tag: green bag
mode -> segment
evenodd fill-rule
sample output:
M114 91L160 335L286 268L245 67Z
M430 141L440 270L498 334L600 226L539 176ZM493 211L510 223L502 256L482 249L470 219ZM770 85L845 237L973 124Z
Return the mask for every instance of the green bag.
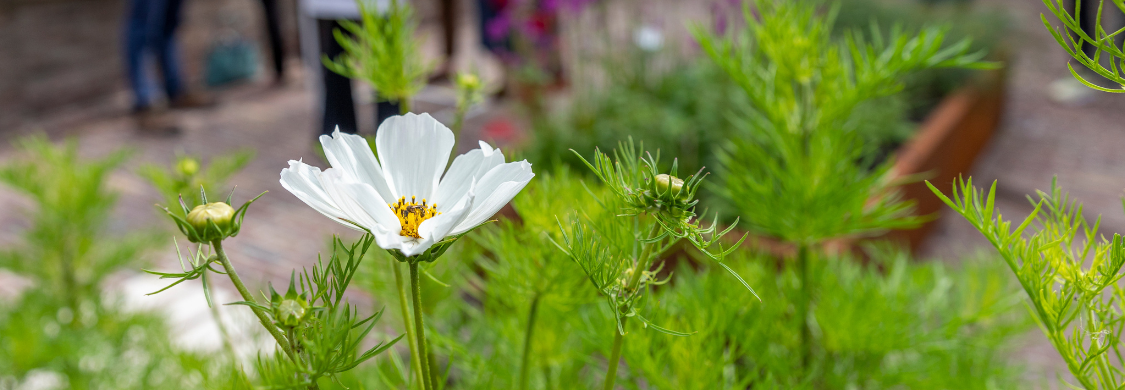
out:
M205 71L205 81L208 86L214 87L245 80L252 78L258 69L258 52L256 46L251 42L241 38L221 40L213 44L208 53Z

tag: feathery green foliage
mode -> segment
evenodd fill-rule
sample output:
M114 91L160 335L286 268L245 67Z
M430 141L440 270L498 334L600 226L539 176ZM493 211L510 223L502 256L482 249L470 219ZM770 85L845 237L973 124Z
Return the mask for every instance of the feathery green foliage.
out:
M417 27L412 6L407 1L391 0L388 9L381 11L375 3L368 0L356 0L361 16L361 23L345 20L339 21L344 30L334 30L334 37L345 53L334 59L323 56L322 61L327 69L349 78L362 80L370 84L380 98L405 104L424 87L429 66L423 62L415 32Z
M969 179L956 182L952 192L948 197L930 183L930 189L949 206L959 213L989 240L1015 275L1028 296L1033 316L1043 332L1059 352L1080 386L1086 389L1118 389L1125 383L1125 375L1117 365L1123 361L1119 346L1125 323L1121 310L1125 292L1119 284L1125 262L1125 242L1120 234L1114 234L1111 240L1099 234L1100 217L1091 224L1083 217L1081 204L1073 201L1053 181L1050 193L1038 192L1038 200L1028 197L1035 208L1025 220L1013 229L1011 221L1004 220L995 206L996 183L986 192L973 186Z
M812 264L811 276L820 288L814 308L820 320L816 328L825 342L813 352L809 370L801 368L799 326L792 311L803 293L795 270L774 271L771 260L739 251L731 259L734 268L757 288L765 303L750 302L743 296L728 293L734 284L721 272L680 268L672 286L656 290L653 315L675 327L691 329L697 333L688 338L670 338L644 331L631 337L625 353L633 379L627 388L680 389L838 389L853 388L876 389L974 389L1019 388L1019 371L1009 364L1004 350L1029 323L1020 313L1017 287L995 262L968 261L955 270L937 263L915 265L903 252L873 251L870 265L861 265L851 258L827 258Z
M337 237L334 241L333 253L328 262L319 259L310 273L307 269L290 280L289 294L282 298L270 286L273 305L267 307L251 302L238 302L234 304L254 306L271 313L271 317L285 332L288 340L299 358L295 359L280 353L258 359L257 373L267 388L296 388L315 387L321 377L326 377L338 381L336 376L353 368L390 348L405 335L400 336L388 342L379 342L369 348L363 345L367 335L371 333L384 311L380 310L367 317L359 316L357 310L344 299L344 294L360 266L360 262L375 240L373 236L365 235L361 240L349 246ZM308 309L297 309L307 316L293 324L279 318L281 306L287 301L301 300Z
M243 169L255 157L255 152L251 149L244 149L236 152L212 158L204 167L197 156L186 155L178 156L171 167L164 168L156 164L144 164L138 170L138 174L150 182L164 197L164 204L171 205L179 203L179 199L183 197L186 204L202 204L199 188L208 188L219 193L228 193L226 183L229 178ZM178 213L182 210L173 207L171 212ZM186 216L186 212L178 215Z
M1045 14L1040 16L1045 27L1051 32L1058 44L1083 66L1110 81L1119 84L1122 88L1106 88L1084 78L1068 62L1068 68L1073 76L1088 87L1104 92L1125 93L1125 43L1119 45L1119 35L1125 31L1125 26L1113 32L1105 30L1102 24L1103 12L1106 11L1105 1L1100 0L1093 23L1095 30L1093 36L1082 30L1080 20L1091 15L1081 15L1076 11L1072 14L1068 9L1068 0L1041 0L1051 13L1062 23L1061 27L1053 27ZM1111 0L1112 5L1116 7L1119 13L1125 13L1125 0ZM1082 48L1087 45L1093 46L1096 50L1091 58ZM1073 1L1076 10L1080 10L1083 0Z
M33 288L23 293L15 302L0 302L0 361L0 389L25 389L33 382L43 384L44 378L57 378L60 388L81 390L106 389L149 389L154 388L209 389L220 388L241 389L241 375L231 368L230 361L216 354L184 352L174 341L165 320L156 314L123 310L114 300L103 300L95 296L84 297L77 311L73 311L50 292L40 288Z
M628 319L633 317L647 328L673 336L691 336L688 332L661 327L644 317L640 312L647 304L646 295L652 288L669 282L659 276L664 265L659 262L660 256L684 238L699 252L721 266L737 279L753 295L757 296L753 289L723 261L745 240L746 235L725 249L721 240L734 226L721 231L717 229L717 215L708 227L698 220L695 208L698 202L694 197L706 175L699 171L683 180L678 179L678 163L674 160L669 174L663 176L658 170L659 154L641 156L630 139L613 152L614 159L596 149L592 161L581 159L610 192L598 202L614 218L598 221L577 213L569 218L569 228L560 221L562 240L558 245L582 269L598 292L605 298L617 324L604 389L613 390Z
M258 357L255 372L246 374L271 389L316 388L322 377L338 382L338 375L351 369L392 347L403 335L388 342L380 342L368 348L363 344L384 312L379 310L367 317L360 316L357 309L344 299L344 294L360 267L360 263L374 242L374 236L366 235L357 242L346 246L338 236L333 241L332 254L327 262L318 258L311 271L307 269L291 278L288 292L282 297L270 285L269 305L260 304L253 296L243 296L244 300L229 304L248 306L258 315L262 326L271 333L279 344L274 354ZM211 305L206 279L203 274L210 272L231 276L241 293L245 288L235 274L224 252L213 243L214 254L204 253L203 248L188 251L192 268L181 273L148 272L166 278L177 279L173 283L149 295L165 291L185 281L202 277L205 297Z
M154 243L154 237L142 234L114 237L108 234L112 210L118 195L106 187L108 176L128 158L129 151L120 150L100 159L85 161L78 156L77 143L73 140L58 148L43 136L33 136L17 140L21 155L0 170L0 181L30 197L38 207L32 216L32 225L25 234L25 243L13 250L0 252L0 266L29 278L44 289L45 293L57 294L61 300L69 302L72 310L76 310L82 298L100 294L99 283L108 275L128 265L136 265L142 252Z
M630 137L645 144L647 148L668 156L676 156L682 165L695 167L715 165L712 147L727 143L731 125L729 115L744 101L738 87L729 82L723 71L702 59L667 72L646 78L610 77L604 89L582 92L582 96L575 98L567 109L544 118L532 117L533 141L523 149L524 155L538 167L550 171L560 164L577 169L586 166L569 149L579 150L608 149L614 147L620 140ZM576 174L585 172L576 169Z
M159 316L149 313L123 310L116 296L104 294L104 282L110 274L144 263L143 255L155 242L151 235L137 232L121 233L121 229L106 229L118 223L111 213L118 195L107 186L108 176L129 157L128 151L117 151L99 159L79 158L75 139L56 147L45 136L32 136L17 140L19 154L0 169L0 181L28 196L36 206L27 212L31 222L22 242L0 251L0 267L32 282L17 297L0 299L0 388L22 388L49 383L72 389L136 389L170 387L189 389L208 388L239 381L222 357L180 351L173 343L165 322Z
M980 68L992 66L978 61L984 54L968 52L969 40L945 46L943 28L925 28L913 35L896 26L887 37L874 25L869 34L852 30L839 39L831 35L835 8L823 11L812 2L802 1L785 2L749 1L743 10L746 28L723 35L696 28L695 33L705 51L743 90L750 103L741 134L732 138L732 146L720 150L722 187L716 190L743 218L750 229L791 242L814 243L830 238L914 226L919 220L911 216L911 205L896 194L890 177L891 161L875 161L871 150L863 146L863 138L856 130L861 122L852 116L865 104L901 91L903 77L915 70L938 67L961 67Z
M182 272L145 271L164 279L175 279L172 283L150 294L158 294L189 280L200 279L208 305L212 305L207 273L223 274L231 279L244 300L230 304L248 306L258 318L261 325L277 342L275 353L257 358L255 373L242 373L272 389L317 388L322 377L338 382L338 375L351 369L392 347L402 336L366 349L363 343L382 315L382 309L367 317L359 316L358 310L343 300L345 292L360 268L360 263L374 242L374 236L367 234L350 246L335 237L329 261L318 260L310 273L307 269L298 276L295 271L285 297L280 295L271 287L267 305L261 304L245 286L221 246L222 241L238 234L249 206L262 195L257 196L234 210L228 226L222 227L212 222L202 229L195 227L180 215L189 215L190 207L179 197L183 214L166 212L189 241L200 244L194 251L188 246L189 261L185 263L177 243ZM202 205L208 202L205 188L200 188L199 200ZM233 192L224 202L231 205Z
M1022 387L1021 370L1008 361L1008 347L1032 325L1020 307L1019 286L1007 275L1004 265L989 258L971 259L954 268L939 263L915 264L904 252L873 251L866 266L851 258L827 257L811 264L811 276L820 288L813 307L825 342L815 347L810 370L803 370L798 351L802 349L794 310L803 292L795 269L776 270L774 260L744 251L732 252L727 263L762 294L762 303L741 291L740 284L718 267L680 262L669 283L652 289L644 316L669 329L692 330L691 337L673 337L631 326L622 353L624 359L617 385L623 389L866 388L874 389L917 388L998 389ZM446 300L426 312L448 341L450 367L445 388L468 389L522 388L518 373L526 343L532 290L508 287L551 277L489 269L487 265L481 279L450 279L451 288L437 287L440 291L466 289L472 297L466 301ZM568 297L541 300L532 336L528 389L599 388L605 366L606 348L615 335L604 330L617 326L610 308L598 301L586 287L584 291L551 291ZM567 264L534 257L554 249L554 244L534 238L501 254L463 251L466 264L507 261L526 263L511 268L522 269L538 264L566 269ZM403 380L407 361L392 358L342 376L342 382L350 387L409 389ZM585 192L582 183L564 184L546 174L528 186L529 195L548 188L560 198ZM505 228L505 222L475 232L471 238L488 236L488 240L517 241L528 234ZM570 283L587 283L575 264L570 264ZM558 228L524 220L524 226L560 234ZM569 202L556 200L543 203L547 212ZM593 193L602 193L607 190L593 183L587 185ZM609 214L596 214L593 218L616 218Z
M471 283L478 288L468 290L485 306L480 310L469 311L472 318L505 331L480 335L482 341L496 337L489 343L505 350L481 356L468 355L466 365L486 364L489 360L499 364L518 364L519 369L507 373L479 372L473 382L482 386L486 383L501 388L539 388L530 384L558 380L550 373L554 371L576 372L582 367L580 354L574 354L572 327L558 321L559 317L597 301L596 293L586 287L587 280L577 265L552 243L561 238L555 216L569 214L577 203L587 217L601 220L614 217L596 205L598 197L605 194L604 188L586 186L566 169L540 175L511 203L520 217L519 221L507 220L474 233L472 237L483 249L482 257L473 259L484 275Z

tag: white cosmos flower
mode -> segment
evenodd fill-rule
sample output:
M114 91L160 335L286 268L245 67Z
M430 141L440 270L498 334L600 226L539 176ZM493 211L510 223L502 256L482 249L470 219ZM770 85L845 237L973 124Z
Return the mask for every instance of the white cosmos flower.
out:
M463 233L484 222L512 199L535 176L528 161L505 163L503 153L480 141L480 147L457 157L442 177L454 142L454 135L448 128L427 114L409 114L389 118L379 126L376 136L377 159L364 137L335 131L332 136L322 135L320 141L331 167L323 171L300 161L289 161L289 167L281 171L281 185L311 207L328 217L354 229L357 225L370 231L381 248L399 250L405 257L419 255L446 237Z

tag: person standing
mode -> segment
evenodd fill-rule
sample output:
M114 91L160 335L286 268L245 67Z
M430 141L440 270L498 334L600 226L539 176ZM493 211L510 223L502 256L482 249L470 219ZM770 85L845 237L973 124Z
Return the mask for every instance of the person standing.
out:
M174 133L179 131L178 125L156 106L158 91L148 72L147 64L150 58L154 58L159 66L163 81L163 91L171 108L194 108L210 106L214 104L213 100L203 94L190 92L185 88L182 78L178 45L176 41L176 32L181 21L182 0L131 0L127 13L125 32L125 62L128 81L134 95L133 111L141 130Z
M268 42L272 56L272 62L275 77L274 80L275 85L280 85L284 83L284 78L285 74L284 67L284 61L285 57L278 16L277 0L261 0L263 5L264 19L266 25Z
M352 80L328 69L320 62L323 55L333 59L342 54L343 50L335 38L334 31L338 29L344 31L337 20L349 20L358 21L360 17L359 9L354 0L302 0L300 4L302 15L302 35L307 36L302 43L307 63L314 64L319 71L322 101L322 117L320 134L329 135L338 127L341 132L350 133L357 133L358 129L353 95ZM399 113L399 107L395 102L377 101L375 109L376 128L384 119ZM371 2L374 8L382 12L389 8L390 0L363 0ZM307 40L311 35L315 40Z

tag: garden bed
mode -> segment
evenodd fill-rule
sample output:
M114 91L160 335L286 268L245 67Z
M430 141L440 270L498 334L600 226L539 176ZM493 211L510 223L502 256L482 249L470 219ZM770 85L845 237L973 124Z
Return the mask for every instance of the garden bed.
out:
M943 98L941 102L926 118L915 135L897 150L894 172L898 178L915 178L901 188L904 198L915 202L917 215L931 215L936 217L915 229L891 232L879 238L888 238L905 243L914 253L919 250L937 222L937 214L945 206L927 187L923 179L931 182L940 188L949 188L956 177L968 173L978 156L991 139L999 126L1006 94L1006 68L981 72L975 80Z

